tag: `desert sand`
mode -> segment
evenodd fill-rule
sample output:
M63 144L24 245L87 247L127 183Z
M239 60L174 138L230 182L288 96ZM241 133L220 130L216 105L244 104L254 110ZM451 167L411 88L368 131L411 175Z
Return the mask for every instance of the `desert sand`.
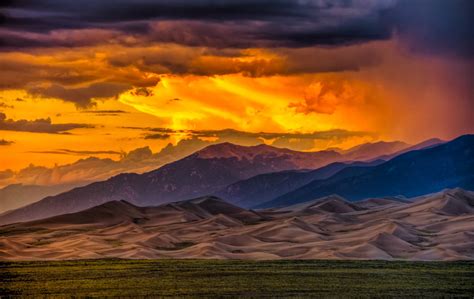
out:
M0 260L50 260L116 258L143 259L155 258L204 259L358 259L456 260L474 259L474 193L460 189L452 189L407 201L391 198L373 199L357 202L348 202L337 196L331 196L284 208L253 211L240 208L215 197L206 197L152 207L138 207L123 201L114 201L76 213L63 215L36 221L0 226Z

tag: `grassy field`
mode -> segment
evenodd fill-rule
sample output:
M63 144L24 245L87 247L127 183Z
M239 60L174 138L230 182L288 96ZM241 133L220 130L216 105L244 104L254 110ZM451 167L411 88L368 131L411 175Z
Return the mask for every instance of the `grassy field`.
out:
M273 297L302 296L332 297L337 296L351 297L384 296L405 297L417 296L430 297L451 296L474 297L474 262L395 262L373 261L259 261L177 260L91 260L85 261L40 262L0 262L0 291L2 295L47 296L172 296L180 297L191 296L198 297L221 296L247 296L254 297L269 296Z

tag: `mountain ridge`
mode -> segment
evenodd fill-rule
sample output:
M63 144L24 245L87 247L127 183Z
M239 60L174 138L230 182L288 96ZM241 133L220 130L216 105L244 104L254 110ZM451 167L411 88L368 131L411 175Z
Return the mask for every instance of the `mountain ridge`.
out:
M316 179L324 179L330 177L346 167L355 166L371 166L384 162L382 159L369 162L335 162L314 170L304 171L298 170L267 173L261 174L229 185L214 194L225 199L235 204L245 207L255 206L257 202L263 203L276 197L298 188Z
M208 153L205 158L199 156L209 150L216 154L216 149L224 148L224 154L228 153L228 148L245 150L245 154L250 150L245 147L226 143L222 145L213 145L208 149L201 150L175 162L169 163L155 170L142 174L124 173L113 177L105 181L97 182L54 196L50 196L22 208L0 215L0 223L14 222L44 218L55 215L74 212L109 201L123 199L138 205L152 205L211 194L234 182L264 173L293 169L317 167L319 165L342 159L338 153L316 152L299 152L267 146L258 146L259 152L250 159L238 159L233 155L229 156L218 154L216 158L210 157Z
M315 198L332 194L338 194L350 200L359 200L364 198L403 195L409 197L417 196L423 194L436 192L445 188L462 187L472 190L474 185L474 135L464 135L449 142L436 146L405 153L377 166L369 167L349 167L342 170L334 176L324 180L316 180L304 186L256 207L261 208L291 204L302 202Z
M16 210L11 211L0 215L0 223L7 223L39 219L55 215L74 212L112 200L125 200L140 206L154 205L189 198L215 194L220 195L220 191L232 184L261 174L284 170L305 169L331 163L333 159L327 158L328 152L299 152L262 145L249 148L228 143L210 146L175 162L169 163L155 170L142 174L121 174L101 182L97 182L54 196L47 197L40 201ZM334 152L329 152L330 156L340 160L342 156ZM243 150L242 154L236 156L235 150ZM249 156L254 148L259 149L256 153ZM289 184L287 192L292 190L292 186L301 187ZM245 206L255 205L250 200ZM205 159L199 156L206 152ZM243 201L232 201L241 203Z

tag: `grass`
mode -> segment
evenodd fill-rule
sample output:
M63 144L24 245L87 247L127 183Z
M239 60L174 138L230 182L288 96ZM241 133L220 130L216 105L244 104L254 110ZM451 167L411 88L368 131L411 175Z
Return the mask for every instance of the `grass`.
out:
M318 297L456 297L474 298L474 262L408 262L396 261L392 262L380 261L282 261L190 260L88 260L82 261L36 262L0 262L0 293L5 296L13 296L17 295L33 297L44 296L56 297L75 296L133 296L216 297L237 296L260 297L264 296L273 297L307 296Z

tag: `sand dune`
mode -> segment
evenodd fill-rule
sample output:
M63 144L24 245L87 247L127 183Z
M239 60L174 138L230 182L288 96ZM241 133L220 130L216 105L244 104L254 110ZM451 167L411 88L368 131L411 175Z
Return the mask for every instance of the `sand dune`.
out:
M114 258L188 258L219 259L377 259L444 260L474 259L474 193L460 189L453 189L407 201L390 198L372 199L352 204L335 195L280 209L253 211L240 208L215 197L205 197L153 207L138 207L123 201L114 201L80 212L29 222L0 226L0 260L41 260Z

